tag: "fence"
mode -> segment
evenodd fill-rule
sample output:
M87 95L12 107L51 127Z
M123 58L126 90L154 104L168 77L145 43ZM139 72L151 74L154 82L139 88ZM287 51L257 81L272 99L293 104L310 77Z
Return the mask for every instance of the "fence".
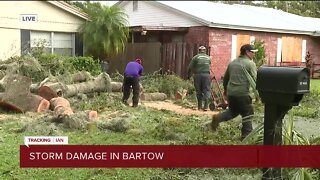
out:
M122 73L127 63L137 57L143 58L144 73L151 73L159 70L163 73L175 74L183 78L187 78L187 69L192 57L197 54L199 45L207 46L206 44L186 43L179 42L181 43L163 43L165 44L157 43L128 43L124 51L124 52L112 58L109 62L109 73L112 73L118 71ZM208 53L210 50L208 47Z

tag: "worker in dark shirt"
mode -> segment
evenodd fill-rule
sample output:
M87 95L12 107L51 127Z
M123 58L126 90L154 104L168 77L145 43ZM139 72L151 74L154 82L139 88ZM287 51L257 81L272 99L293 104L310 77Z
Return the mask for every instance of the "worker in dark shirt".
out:
M258 50L248 43L240 47L240 56L229 64L224 75L223 83L224 89L228 99L229 108L221 113L213 115L211 125L212 130L216 130L220 123L223 122L228 121L240 115L242 116L242 120L241 139L242 141L252 130L252 122L254 111L252 104L252 99L250 96L250 91L251 83L250 79L255 82L256 80L257 69L255 64L252 60Z
M133 101L132 107L137 107L139 102L140 86L139 82L140 76L141 76L143 71L142 60L138 58L134 61L132 61L127 64L124 72L123 89L123 95L122 102L127 105L128 105L128 102L127 101L130 95L130 88L132 87L133 92L132 103Z
M199 49L199 53L193 57L189 65L188 70L188 80L191 76L192 71L193 72L194 84L196 90L196 94L198 103L198 110L203 109L201 110L207 111L209 103L210 96L211 82L210 72L211 58L206 53L206 49L204 46L200 46ZM204 102L204 104L202 107L202 102Z

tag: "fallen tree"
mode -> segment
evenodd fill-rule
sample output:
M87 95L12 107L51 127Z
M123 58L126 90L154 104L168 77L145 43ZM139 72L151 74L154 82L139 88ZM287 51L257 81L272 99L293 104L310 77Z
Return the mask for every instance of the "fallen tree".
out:
M114 92L122 92L123 91L122 88L123 83L121 82L111 82L111 91ZM141 83L139 84L140 88L140 92L143 92L143 87Z
M24 112L28 111L39 112L45 111L49 109L50 103L45 99L38 95L32 94L29 89L29 88L31 84L31 79L27 77L14 74L15 75L9 74L11 75L7 75L1 80L1 84L4 89L4 92L0 94L0 107L16 111L17 112Z
M141 100L148 101L163 101L167 99L167 95L164 93L142 93L140 97Z
M50 99L58 96L69 97L71 97L77 95L78 93L82 93L87 94L85 93L102 92L111 92L112 88L111 81L111 79L107 73L102 73L96 77L92 80L80 83L72 84L67 85L60 82L52 81L48 78L47 81L32 85L30 88L31 93L32 92L36 92L40 95L48 100L52 100Z

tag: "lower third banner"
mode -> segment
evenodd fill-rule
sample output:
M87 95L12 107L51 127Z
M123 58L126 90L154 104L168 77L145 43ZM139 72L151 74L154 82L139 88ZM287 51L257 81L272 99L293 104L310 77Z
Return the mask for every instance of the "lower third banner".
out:
M29 145L31 146L20 145L20 167L25 168L104 168L116 168L120 167L127 168L260 168L269 167L278 168L285 167L283 168L305 167L320 168L320 146L274 146L252 145Z

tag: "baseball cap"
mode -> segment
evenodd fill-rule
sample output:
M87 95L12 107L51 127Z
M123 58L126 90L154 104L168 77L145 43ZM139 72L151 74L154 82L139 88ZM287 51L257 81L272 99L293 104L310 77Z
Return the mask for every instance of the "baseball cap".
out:
M136 62L140 64L142 63L142 60L140 58L136 58L135 61Z
M200 45L199 50L206 50L206 47L202 46L201 47Z
M259 49L254 49L254 47L253 46L249 44L246 44L244 45L240 48L241 53L242 52L249 51L253 52L257 52L258 50Z

